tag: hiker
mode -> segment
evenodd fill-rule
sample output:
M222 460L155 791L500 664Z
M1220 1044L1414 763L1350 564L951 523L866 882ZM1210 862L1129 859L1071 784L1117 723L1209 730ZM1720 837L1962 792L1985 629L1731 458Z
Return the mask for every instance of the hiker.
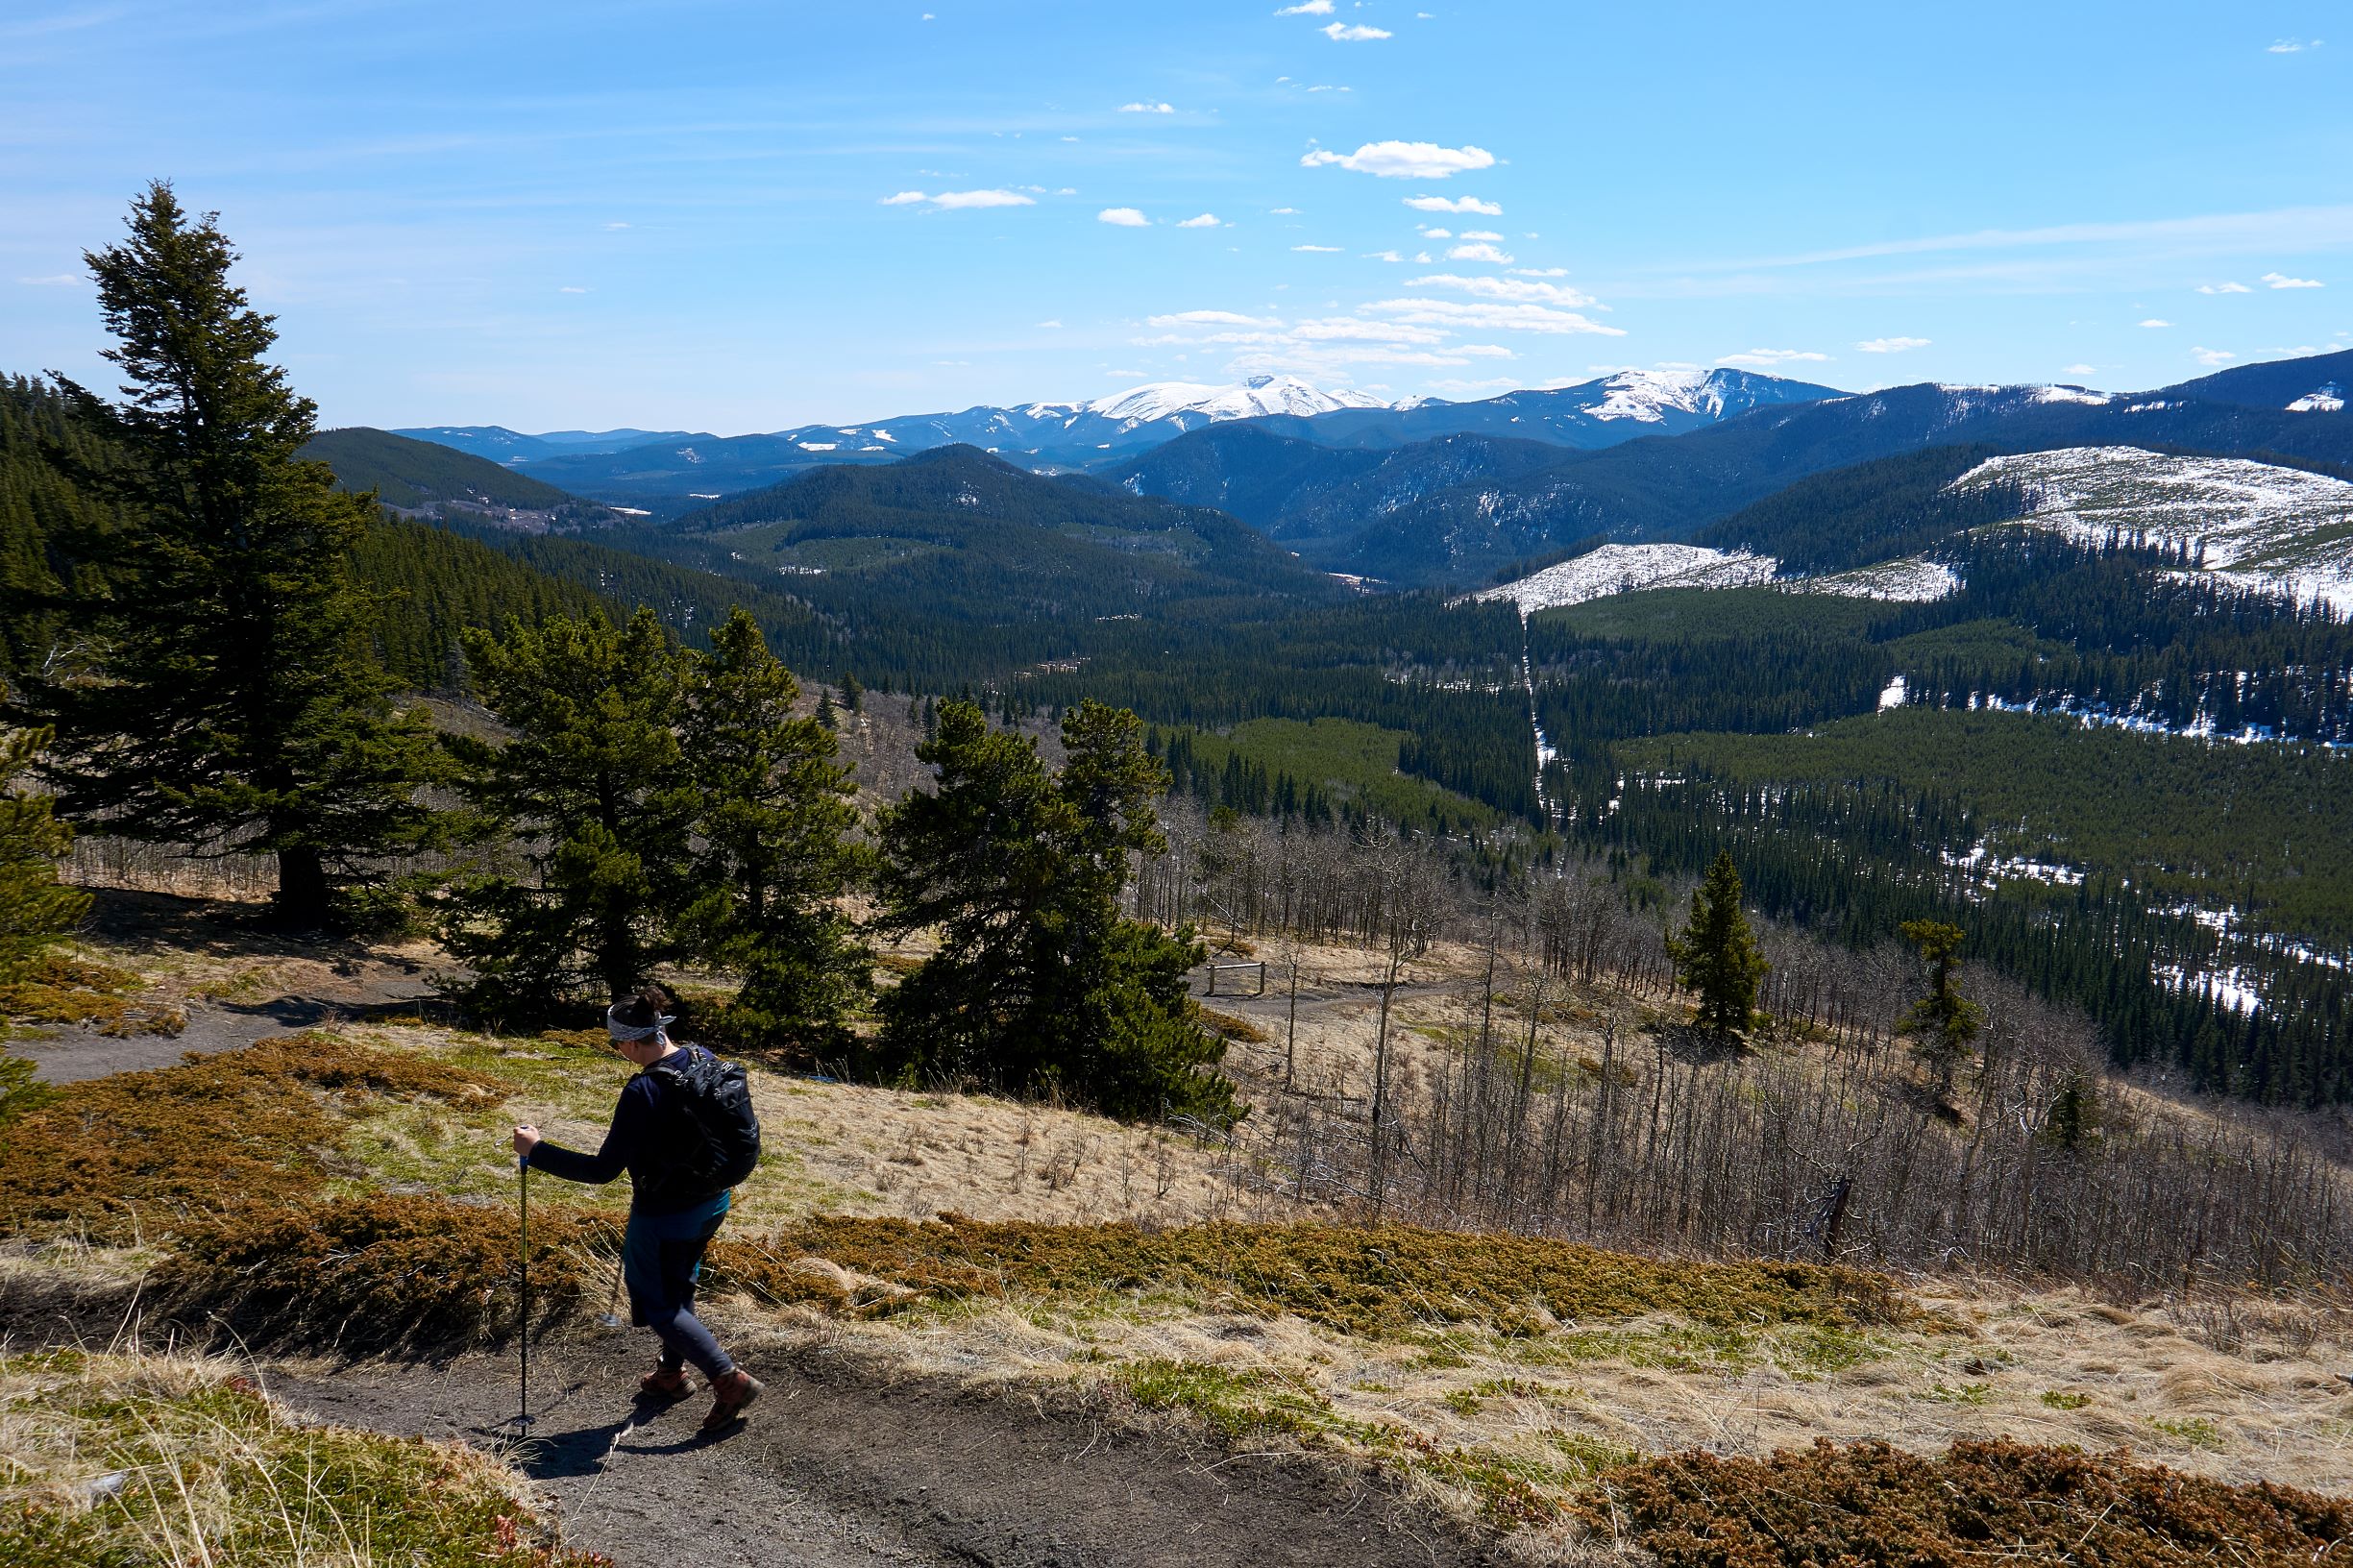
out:
M648 986L607 1010L607 1032L619 1053L640 1069L623 1089L601 1148L593 1156L547 1142L532 1124L513 1128L513 1148L526 1165L563 1180L602 1186L627 1170L633 1188L623 1249L623 1271L635 1325L653 1328L663 1347L656 1369L640 1380L642 1397L672 1403L693 1392L684 1366L691 1360L708 1381L715 1401L700 1429L713 1433L738 1420L764 1386L738 1366L691 1310L703 1253L730 1208L732 1187L748 1175L758 1154L758 1128L742 1070L697 1045L674 1042L665 1032L675 1017L663 1011L672 1001L658 987Z

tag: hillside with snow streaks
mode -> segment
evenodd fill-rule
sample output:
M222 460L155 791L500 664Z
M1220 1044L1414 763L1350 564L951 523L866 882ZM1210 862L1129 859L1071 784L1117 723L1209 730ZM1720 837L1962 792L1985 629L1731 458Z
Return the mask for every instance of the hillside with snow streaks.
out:
M2096 544L2119 532L2200 553L2204 569L2235 582L2325 604L2338 616L2353 615L2353 483L2321 475L2242 459L2170 456L2132 447L2092 447L2008 455L1990 459L1954 481L1956 489L2005 480L2026 485L2040 500L2024 523Z
M1915 556L1826 576L1799 579L1783 584L1789 591L1907 602L1926 602L1944 599L1959 591L1961 579L1948 564Z
M1524 615L1622 593L1671 587L1721 588L1750 585L1771 581L1778 563L1772 557L1677 544L1606 545L1515 581L1465 597L1476 601L1513 601Z

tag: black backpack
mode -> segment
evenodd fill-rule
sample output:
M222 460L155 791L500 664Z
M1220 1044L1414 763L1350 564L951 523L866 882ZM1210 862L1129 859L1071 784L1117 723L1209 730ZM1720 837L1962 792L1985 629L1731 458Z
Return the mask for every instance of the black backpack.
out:
M754 1171L760 1155L761 1134L745 1069L698 1048L681 1048L646 1068L665 1080L665 1193L713 1194L739 1185Z

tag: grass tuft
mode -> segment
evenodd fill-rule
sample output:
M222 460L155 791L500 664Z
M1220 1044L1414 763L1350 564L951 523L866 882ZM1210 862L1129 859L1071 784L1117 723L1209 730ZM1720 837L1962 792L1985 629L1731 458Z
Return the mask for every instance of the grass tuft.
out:
M186 1025L185 1013L165 1003L140 1000L136 993L146 989L146 981L133 972L110 966L51 954L38 961L21 979L0 988L0 1015L17 1023L94 1027L103 1035L120 1039L145 1035L177 1036Z

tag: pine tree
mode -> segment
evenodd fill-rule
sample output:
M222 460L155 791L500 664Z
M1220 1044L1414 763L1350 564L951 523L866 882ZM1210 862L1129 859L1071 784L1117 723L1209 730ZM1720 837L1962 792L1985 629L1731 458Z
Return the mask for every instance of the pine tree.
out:
M1973 1052L1973 1041L1985 1022L1983 1006L1961 995L1957 985L1958 949L1968 934L1958 925L1920 919L1901 923L1901 935L1919 949L1929 969L1929 990L1914 1003L1899 1032L1911 1040L1916 1053L1929 1066L1939 1100L1950 1093L1960 1064Z
M1667 940L1679 982L1699 994L1697 1020L1702 1028L1732 1038L1744 1034L1750 1025L1757 992L1769 966L1761 954L1742 905L1741 876L1728 850L1719 851L1701 885L1693 893L1686 927Z
M1189 930L1172 936L1117 913L1133 856L1165 846L1152 804L1167 776L1144 749L1135 715L1089 701L1068 712L1062 728L1066 762L1058 774L1045 768L1032 740L991 726L976 704L957 699L938 705L939 734L917 753L940 772L935 789L914 793L880 818L882 927L896 934L936 927L940 948L881 1003L880 1066L915 1077L973 1076L1023 1093L1053 1086L1114 1115L1187 1115L1228 1121L1239 1114L1230 1083L1211 1070L1225 1047L1200 1025L1185 975L1205 954Z
M86 894L59 882L58 864L71 844L71 830L55 818L51 797L11 787L27 772L49 738L44 730L18 730L0 737L0 985L13 981L83 917L90 903Z
M472 1006L495 1021L536 1022L569 1003L626 994L681 946L678 919L690 891L690 835L698 794L682 759L678 729L686 716L687 660L650 608L617 629L601 617L551 617L536 628L513 624L502 638L471 630L464 641L479 698L513 735L505 744L452 736L478 839L522 863L480 870L451 887L441 925L444 943L475 975L463 992Z
M439 824L420 795L441 759L424 711L392 709L389 682L368 656L369 602L353 585L350 556L376 510L370 498L338 493L327 467L296 456L314 429L315 406L263 360L276 330L228 277L236 257L212 213L191 221L167 184L156 183L132 206L127 241L86 255L124 382L119 405L64 383L77 415L101 431L115 459L72 477L119 509L119 523L59 542L76 560L61 608L87 641L24 688L23 711L58 734L47 767L66 816L116 835L189 846L204 854L272 854L278 865L277 918L299 928L325 924L338 891L380 878L384 860L429 843Z
M745 1044L793 1047L813 1059L846 1046L846 1018L863 999L870 980L871 958L839 901L865 878L868 857L850 836L858 821L849 772L838 762L837 736L817 721L792 717L798 682L769 651L753 618L739 609L713 633L711 652L693 661L685 723L686 767L695 788L698 895L684 921L701 955L741 974L741 991L726 1015L729 1037Z
M841 675L839 683L843 694L843 704L851 714L859 714L864 712L864 689L854 673L844 671Z

